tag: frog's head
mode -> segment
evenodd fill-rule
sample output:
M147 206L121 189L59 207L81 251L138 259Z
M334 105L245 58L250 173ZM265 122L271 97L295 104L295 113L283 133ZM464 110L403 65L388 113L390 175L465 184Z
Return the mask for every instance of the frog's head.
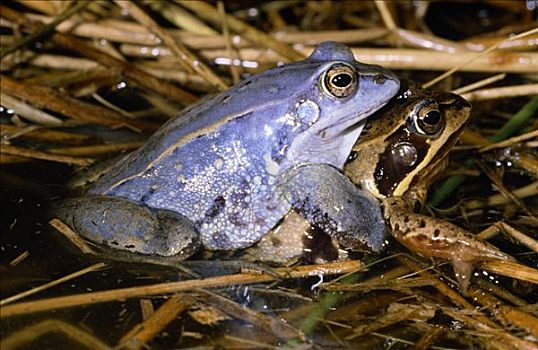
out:
M404 195L413 186L418 185L436 171L437 165L445 160L448 153L459 137L469 119L470 104L460 96L454 94L423 90L402 81L403 86L398 97L370 118L360 138L353 147L352 158L345 166L345 172L352 181L379 198Z
M294 129L293 139L287 151L287 160L293 164L304 162L331 164L341 169L353 145L362 131L365 119L387 103L399 91L399 81L393 73L379 66L363 64L355 60L352 52L347 46L333 42L322 42L306 60L301 63L302 70L309 73L302 76L303 81L289 81L290 86L301 86L305 89L290 89L293 93L286 117L301 126Z

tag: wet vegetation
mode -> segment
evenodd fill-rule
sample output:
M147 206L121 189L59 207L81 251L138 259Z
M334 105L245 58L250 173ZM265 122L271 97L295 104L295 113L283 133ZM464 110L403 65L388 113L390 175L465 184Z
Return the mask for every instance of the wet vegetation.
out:
M262 1L243 0L222 2L184 1L50 1L6 0L0 5L1 77L1 130L0 333L2 350L19 348L38 349L143 349L270 349L274 348L319 349L538 349L538 256L538 74L538 31L534 1ZM515 258L518 263L484 262L477 266L468 293L460 294L450 263L424 259L391 240L382 254L350 254L350 260L316 265L306 261L262 272L246 263L241 267L199 254L180 271L169 268L104 260L81 240L76 245L59 232L70 235L61 222L49 220L49 201L66 195L68 180L93 163L137 149L160 125L193 102L272 66L305 58L317 43L328 39L349 44L359 61L383 65L405 78L429 88L459 93L473 104L471 120L451 154L450 167L432 187L424 213L458 225Z

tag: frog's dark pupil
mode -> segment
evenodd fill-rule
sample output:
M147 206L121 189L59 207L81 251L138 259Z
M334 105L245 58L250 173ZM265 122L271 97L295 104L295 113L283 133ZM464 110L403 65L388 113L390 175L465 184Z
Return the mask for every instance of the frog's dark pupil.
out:
M348 86L352 81L352 77L348 74L337 74L339 75L335 75L331 80L331 83L335 86L340 88L344 88Z
M436 125L440 122L441 118L441 115L439 111L431 111L427 113L423 120L424 122L425 123L429 125Z

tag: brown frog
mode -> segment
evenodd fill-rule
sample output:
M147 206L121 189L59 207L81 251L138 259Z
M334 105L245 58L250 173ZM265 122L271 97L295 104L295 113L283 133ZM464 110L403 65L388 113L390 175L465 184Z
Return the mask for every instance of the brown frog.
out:
M360 138L353 148L355 159L347 164L344 169L346 175L355 183L379 199L382 204L384 217L392 235L401 243L412 251L428 258L437 258L451 261L460 287L463 292L467 290L475 263L487 260L515 260L494 247L478 240L470 233L449 222L415 213L424 203L429 185L447 168L449 151L458 139L468 120L470 112L470 104L459 96L449 93L442 93L424 90L410 84L393 102L370 119Z
M344 168L344 172L354 183L374 196L381 202L385 221L392 235L412 251L426 257L450 260L453 264L456 277L463 292L467 289L474 264L484 260L512 260L511 257L488 245L475 239L472 234L448 222L415 213L423 205L429 184L446 169L448 152L458 139L468 120L470 112L470 103L455 94L423 90L408 82L398 96L369 119L361 136L354 146L352 155ZM277 230L267 235L255 246L249 250L250 254L262 260L284 262L298 258L321 244L313 241L309 224L292 211ZM342 256L342 251L338 252L338 244L334 240L325 243L324 253L321 257L329 259Z

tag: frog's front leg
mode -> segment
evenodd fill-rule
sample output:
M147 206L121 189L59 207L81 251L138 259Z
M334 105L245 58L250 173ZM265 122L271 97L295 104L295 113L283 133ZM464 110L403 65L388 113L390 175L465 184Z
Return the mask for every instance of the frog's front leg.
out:
M289 169L284 176L284 181L280 188L292 206L312 224L317 226L336 239L343 248L352 249L367 248L374 251L379 251L383 245L385 228L379 202L368 193L359 189L345 176L337 169L329 165L323 164L304 164Z
M200 244L199 235L190 221L182 215L172 211L160 209L154 209L126 199L107 196L91 196L63 200L55 211L56 215L83 237L91 241L108 247L122 250L127 253L151 255L155 258L161 257L182 260L187 258L199 249Z
M391 197L383 200L384 215L391 228L391 234L401 243L413 252L429 258L438 258L451 261L453 266L455 276L458 281L460 289L463 293L467 291L474 266L477 262L488 260L495 260L516 261L512 257L483 242L479 241L470 233L449 222L419 214L413 213L407 202L402 197Z

